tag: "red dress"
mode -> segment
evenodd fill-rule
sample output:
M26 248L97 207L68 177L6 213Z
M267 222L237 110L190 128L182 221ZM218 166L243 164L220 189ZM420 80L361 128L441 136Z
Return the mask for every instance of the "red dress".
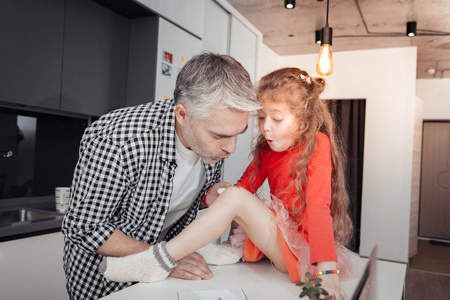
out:
M260 154L261 163L259 172L256 178L252 180L250 176L255 167L255 160L250 164L237 184L254 194L267 178L272 196L270 207L274 211L277 220L279 241L283 257L293 282L304 280L304 274L308 271L314 271L314 266L317 262L326 261L338 261L336 251L332 226L332 218L330 214L331 192L331 180L332 164L329 138L325 134L318 132L317 137L317 145L314 153L307 167L308 176L307 183L303 188L306 204L306 208L302 214L295 216L289 213L292 209L293 201L298 195L295 187L289 188L289 184L293 179L291 168L291 158L301 151L300 145L290 151L276 152L269 149ZM244 250L244 260L249 261L256 261L262 257L263 253L247 238ZM298 251L302 254L294 253L293 244L298 244L299 239L305 241L303 249ZM303 265L299 264L300 256L307 256ZM290 233L285 233L286 226L293 228Z

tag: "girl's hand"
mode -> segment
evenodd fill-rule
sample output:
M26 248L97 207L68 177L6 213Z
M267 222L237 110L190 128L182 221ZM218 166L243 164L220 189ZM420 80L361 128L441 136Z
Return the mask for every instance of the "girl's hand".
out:
M321 287L321 288L325 289L328 293L330 295L329 297L325 299L342 300L348 300L348 298L341 286L338 274L326 274L328 275L323 275L318 278L322 278Z
M328 274L318 277L322 279L321 288L325 289L329 295L326 299L341 300L348 300L348 298L341 286L338 274ZM337 269L336 262L332 261L323 261L317 263L317 267L316 271L333 270Z

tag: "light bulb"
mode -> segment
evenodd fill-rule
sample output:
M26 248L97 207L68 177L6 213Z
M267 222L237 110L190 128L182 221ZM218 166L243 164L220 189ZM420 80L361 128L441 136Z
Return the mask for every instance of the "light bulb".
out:
M330 44L322 44L316 66L316 71L319 75L323 76L327 76L331 74L333 72L334 64L333 66L332 48Z

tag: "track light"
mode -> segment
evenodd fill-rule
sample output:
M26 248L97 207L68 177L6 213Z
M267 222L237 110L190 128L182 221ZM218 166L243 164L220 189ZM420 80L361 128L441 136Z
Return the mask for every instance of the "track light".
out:
M334 67L332 53L332 28L328 24L329 4L329 0L327 0L327 11L325 27L321 28L321 47L318 58L316 66L316 72L322 76L326 76L330 75L333 71Z
M321 30L316 30L315 33L315 43L319 45L321 45L322 41L321 32Z
M285 8L287 9L291 9L295 8L295 0L285 0Z
M407 36L412 37L416 35L417 33L417 22L413 21L409 22L407 22Z

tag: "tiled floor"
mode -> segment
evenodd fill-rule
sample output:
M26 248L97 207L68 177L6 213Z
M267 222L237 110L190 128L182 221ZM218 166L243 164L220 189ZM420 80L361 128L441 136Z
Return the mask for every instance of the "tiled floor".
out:
M405 284L405 300L440 299L450 299L450 244L434 244L424 240L418 240L418 254L411 259L407 270Z

